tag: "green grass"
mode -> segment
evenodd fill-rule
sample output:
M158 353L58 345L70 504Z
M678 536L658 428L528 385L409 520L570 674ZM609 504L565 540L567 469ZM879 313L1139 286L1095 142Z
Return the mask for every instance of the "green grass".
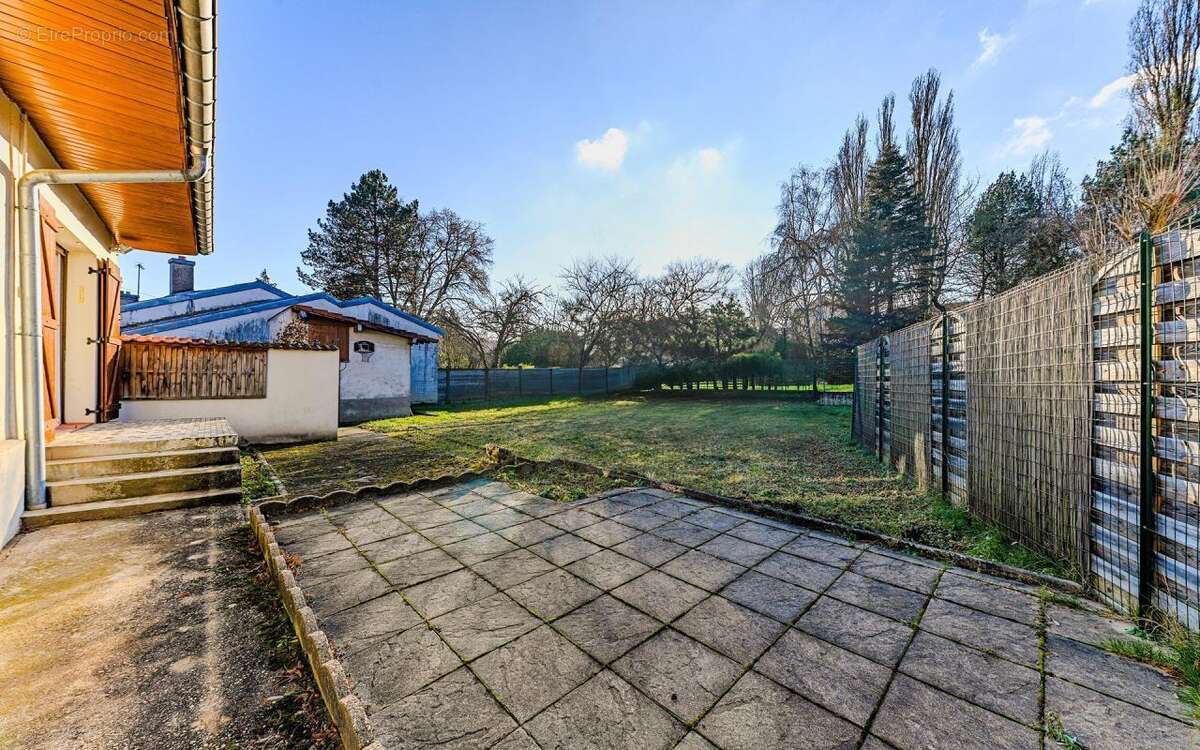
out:
M1065 576L1070 573L1049 559L1008 541L995 528L974 520L936 495L921 492L854 445L849 435L850 407L828 407L792 399L661 398L643 395L605 399L564 398L427 408L414 417L371 422L362 426L397 441L398 459L368 471L395 471L398 463L410 464L420 456L454 465L471 464L486 443L499 444L531 459L569 458L607 468L621 469L704 491L781 505L815 516L1017 566ZM293 483L272 453L267 455L290 487Z
M1180 625L1171 622L1148 633L1140 629L1132 631L1133 638L1113 638L1102 643L1101 647L1110 652L1148 664L1168 672L1178 680L1178 698L1187 705L1195 718L1200 718L1200 635L1189 632Z
M278 490L269 473L268 467L258 460L252 452L243 450L240 455L240 460L242 471L243 502L250 502L277 494Z

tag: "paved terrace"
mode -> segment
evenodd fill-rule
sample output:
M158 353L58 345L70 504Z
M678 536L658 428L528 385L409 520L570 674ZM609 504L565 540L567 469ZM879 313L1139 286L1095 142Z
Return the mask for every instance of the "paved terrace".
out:
M298 558L297 577L367 711L376 737L385 748L701 749L840 748L1041 748L1046 717L1055 717L1088 748L1195 748L1196 736L1170 678L1095 647L1105 638L1122 635L1125 623L1042 600L1028 587L654 490L629 490L568 505L517 492L500 483L478 482L288 517L276 526L278 543Z

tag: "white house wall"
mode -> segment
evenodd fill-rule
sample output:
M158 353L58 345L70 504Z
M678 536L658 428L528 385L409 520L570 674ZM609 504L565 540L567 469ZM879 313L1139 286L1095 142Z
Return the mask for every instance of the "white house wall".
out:
M408 339L382 332L366 330L361 332L351 331L349 361L342 364L340 390L340 421L345 425L373 419L411 415L410 386L410 344ZM354 351L355 342L365 341L374 344L375 351L365 363L361 354Z

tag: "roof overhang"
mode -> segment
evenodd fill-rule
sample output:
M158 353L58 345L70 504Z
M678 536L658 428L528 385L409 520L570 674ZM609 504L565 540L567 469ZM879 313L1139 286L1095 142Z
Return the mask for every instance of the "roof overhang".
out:
M414 343L434 343L436 339L396 328L378 322L332 312L324 309L301 304L297 304L290 307L303 319L313 318L345 324L354 327L357 331L370 330L384 333L407 339Z
M212 159L215 103L215 0L74 0L70 4L48 0L0 0L0 87L21 107L61 168L88 170L144 170L185 169L206 150ZM196 183L85 185L80 188L121 246L186 255L212 252L212 168Z

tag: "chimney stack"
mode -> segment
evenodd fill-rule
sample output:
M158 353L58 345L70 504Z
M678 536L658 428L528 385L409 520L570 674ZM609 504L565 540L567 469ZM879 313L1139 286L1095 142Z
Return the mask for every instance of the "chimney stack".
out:
M194 290L194 262L181 256L172 258L168 261L170 268L170 289L169 294L174 294L182 292L189 292Z

